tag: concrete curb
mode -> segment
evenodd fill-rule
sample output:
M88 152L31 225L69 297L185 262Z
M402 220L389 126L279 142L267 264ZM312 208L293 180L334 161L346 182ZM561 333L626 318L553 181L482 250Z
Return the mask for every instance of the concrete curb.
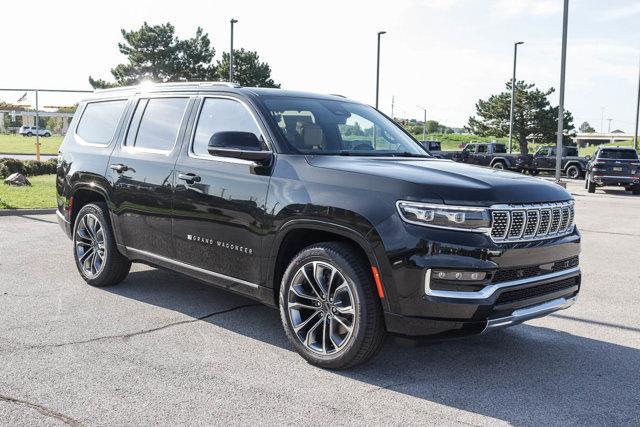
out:
M0 216L11 216L32 215L53 214L56 212L56 208L51 208L49 209L4 209L0 210Z

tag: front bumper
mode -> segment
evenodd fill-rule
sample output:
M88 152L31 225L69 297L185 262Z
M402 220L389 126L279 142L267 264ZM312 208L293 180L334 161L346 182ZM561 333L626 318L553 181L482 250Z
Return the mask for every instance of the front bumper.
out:
M569 307L575 301L581 285L581 272L577 262L580 251L580 236L577 230L569 235L542 241L507 244L497 244L478 234L441 230L436 231L417 226L405 225L404 239L396 240L403 246L387 253L390 271L382 277L385 288L385 319L388 332L403 336L442 339L478 334L494 329L513 325ZM489 276L476 290L430 284L431 271L441 269L488 272ZM514 273L509 277L498 278L498 272ZM540 267L535 274L528 273L532 267Z

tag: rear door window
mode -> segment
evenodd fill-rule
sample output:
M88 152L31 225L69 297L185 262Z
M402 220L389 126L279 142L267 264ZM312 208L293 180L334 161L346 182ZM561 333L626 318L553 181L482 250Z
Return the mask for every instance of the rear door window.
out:
M185 97L181 98L161 98L139 99L127 136L125 143L126 146L149 151L160 152L170 152L175 145L189 99Z
M126 104L127 100L116 100L114 101L108 101L92 102L87 104L76 129L76 134L89 143L101 145L108 145L115 133L117 126Z

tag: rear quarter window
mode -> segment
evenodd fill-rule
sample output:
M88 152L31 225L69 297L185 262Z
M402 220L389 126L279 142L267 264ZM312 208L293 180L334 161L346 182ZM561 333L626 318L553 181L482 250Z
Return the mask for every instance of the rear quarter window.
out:
M91 102L87 104L84 110L76 129L76 134L88 143L102 145L108 145L114 136L117 126L126 105L127 100L117 100L113 101L109 101Z

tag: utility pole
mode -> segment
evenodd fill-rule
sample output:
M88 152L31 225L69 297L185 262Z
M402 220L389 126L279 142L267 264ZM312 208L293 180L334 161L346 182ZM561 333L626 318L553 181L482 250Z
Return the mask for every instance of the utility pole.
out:
M513 132L514 112L515 101L516 89L516 69L517 53L518 45L524 44L524 42L515 42L514 45L513 68L512 80L511 81L512 87L510 111L509 136L509 142L508 147L509 153L512 153L512 136Z
M427 112L426 108L424 108L420 106L417 107L423 110L424 115L423 118L423 126L422 141L425 141L426 139L426 121L427 115L426 117Z
M604 107L601 107L601 128L600 133L604 133Z
M610 135L611 131L611 124L613 119L611 118L606 119L608 120L608 132Z
M639 124L640 102L640 67L639 70L638 92L636 107L635 126L634 139L633 137L634 148L637 152L638 148L638 130Z
M377 58L376 79L376 83L375 104L375 108L378 109L379 91L379 85L380 63L380 53L381 35L386 34L386 31L379 31L377 34Z
M394 116L394 97L392 94L391 107L391 119L395 121Z
M569 0L564 0L563 17L562 43L561 58L560 86L559 95L558 121L556 155L556 169L555 174L556 182L560 183L561 179L560 175L563 150L564 118L564 105L565 87L566 65L567 36L568 22Z
M233 44L234 40L234 24L238 22L234 17L230 21L231 35L230 40L230 44L229 67L229 82L233 82L234 65L233 62L234 48Z

